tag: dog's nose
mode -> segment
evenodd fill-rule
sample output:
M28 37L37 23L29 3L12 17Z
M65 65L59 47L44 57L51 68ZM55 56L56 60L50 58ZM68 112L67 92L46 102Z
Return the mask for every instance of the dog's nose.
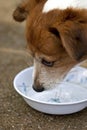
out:
M40 92L44 91L44 87L43 86L39 86L33 85L33 89L37 92Z

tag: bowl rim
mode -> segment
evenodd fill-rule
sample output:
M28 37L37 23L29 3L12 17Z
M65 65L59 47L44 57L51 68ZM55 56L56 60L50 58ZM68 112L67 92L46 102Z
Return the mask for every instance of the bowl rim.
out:
M18 94L20 94L22 97L37 103L42 104L56 106L62 106L75 105L87 102L87 99L77 101L64 103L54 103L43 101L39 101L27 96L24 94L17 88L16 81L18 77L27 71L30 71L28 70L33 69L33 66L31 67L26 68L21 71L15 76L13 81L13 85ZM68 82L64 81L64 83L73 84L72 82ZM76 85L80 86L77 84L76 84ZM84 89L86 89L85 86Z

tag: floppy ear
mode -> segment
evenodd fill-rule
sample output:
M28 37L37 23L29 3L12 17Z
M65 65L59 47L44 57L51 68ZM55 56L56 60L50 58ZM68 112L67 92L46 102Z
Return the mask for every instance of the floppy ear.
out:
M50 32L51 32L55 35L59 37L57 38L60 38L62 46L64 47L66 51L69 55L72 58L78 61L82 59L87 53L87 10L82 9L82 10L77 9L77 10L70 8L67 9L62 11L61 11L57 17L57 21L53 24L53 27L51 27Z
M79 61L87 52L87 24L83 22L82 24L82 21L78 22L70 21L68 21L60 25L55 27L51 27L49 28L50 32L54 34L56 37L60 38L62 45L65 49L69 56L75 60Z
M23 0L22 3L20 3L13 13L13 17L16 21L20 22L24 21L27 17L27 16L30 12L39 2L44 1L42 0Z
M87 26L86 22L85 24L82 24L77 22L69 21L71 22L67 22L64 26L62 30L60 30L60 32L62 43L64 47L68 53L71 57L72 58L78 61L82 58L83 58L83 57L87 52Z

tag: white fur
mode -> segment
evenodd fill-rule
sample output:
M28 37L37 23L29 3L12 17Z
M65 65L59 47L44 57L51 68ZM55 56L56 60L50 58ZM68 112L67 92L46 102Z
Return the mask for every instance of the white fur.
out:
M87 0L48 0L45 4L43 10L43 12L48 12L54 9L58 9L56 8L61 9L65 9L69 7L78 8L82 8L80 9L84 8L87 9Z

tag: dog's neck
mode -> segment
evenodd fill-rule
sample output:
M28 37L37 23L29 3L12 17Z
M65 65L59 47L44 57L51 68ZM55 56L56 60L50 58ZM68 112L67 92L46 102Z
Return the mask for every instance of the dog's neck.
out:
M43 10L43 12L49 12L50 10L57 9L57 8L60 9L65 9L69 7L76 8L78 8L83 9L81 8L87 9L87 0L48 0L45 4Z

